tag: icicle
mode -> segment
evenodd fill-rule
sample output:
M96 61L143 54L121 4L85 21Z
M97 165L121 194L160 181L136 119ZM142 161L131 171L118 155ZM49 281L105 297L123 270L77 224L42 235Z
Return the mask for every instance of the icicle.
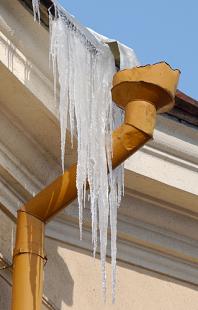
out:
M82 235L83 209L85 204L87 183L88 183L90 191L89 197L92 217L92 231L93 253L95 257L97 246L97 234L99 228L102 278L102 283L104 298L106 298L106 263L107 233L109 217L110 215L111 233L112 278L112 299L115 300L116 273L116 261L117 209L120 205L121 197L123 193L123 165L112 172L112 143L111 139L112 129L116 128L123 120L123 112L112 103L111 94L112 79L115 72L115 66L113 57L108 46L98 41L87 30L83 28L59 6L58 2L54 0L55 14L53 18L49 11L50 35L50 58L52 62L52 66L54 78L54 91L56 91L56 84L58 79L60 87L60 97L59 106L61 137L61 151L62 171L64 171L64 163L66 132L69 128L73 140L73 134L77 134L78 146L78 155L76 184L78 193L79 215L80 239ZM39 1L33 0L34 16L39 15Z
M13 257L14 243L14 229L12 224L11 231L11 257Z
M34 16L34 20L35 22L38 18L39 24L40 22L40 0L32 0L32 4Z

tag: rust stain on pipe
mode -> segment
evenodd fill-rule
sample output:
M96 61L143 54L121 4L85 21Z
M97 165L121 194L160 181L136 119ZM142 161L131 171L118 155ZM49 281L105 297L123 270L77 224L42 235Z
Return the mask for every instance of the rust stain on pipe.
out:
M167 63L157 63L157 64L120 71L115 75L113 80L112 97L118 106L125 110L125 120L123 124L113 132L112 136L113 146L113 153L112 164L113 168L118 166L152 138L156 120L156 113L167 111L173 107L175 94L180 72L177 70L173 70ZM44 223L48 221L65 207L71 203L77 196L76 181L76 174L77 166L74 165L61 176L39 193L24 206L18 214L16 244L14 254L13 288L12 301L12 310L40 310L41 306L43 279L44 249Z

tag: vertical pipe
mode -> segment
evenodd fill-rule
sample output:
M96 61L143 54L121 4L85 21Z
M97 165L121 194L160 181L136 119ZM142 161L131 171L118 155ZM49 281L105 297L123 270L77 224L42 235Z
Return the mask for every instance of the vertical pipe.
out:
M12 303L12 310L40 310L41 308L43 285L43 270L45 257L44 256L44 223L35 217L24 212L18 211L17 223L16 242L14 251L13 266L13 280Z

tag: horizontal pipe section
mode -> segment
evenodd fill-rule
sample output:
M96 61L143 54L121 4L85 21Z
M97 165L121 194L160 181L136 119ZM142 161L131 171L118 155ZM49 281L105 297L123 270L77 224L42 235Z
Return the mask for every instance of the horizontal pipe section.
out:
M22 209L23 210L37 217L41 220L45 222L49 221L53 216L59 212L77 198L76 177L77 165L75 164L68 169L63 175L58 177L55 181L48 186L27 203ZM123 125L115 130L113 134L113 153L112 164L113 168L115 168L128 158L142 146L151 138L148 134L146 134L134 127L129 125Z
M149 121L152 128L154 127L156 114L153 110L153 105L148 102L144 102L141 109L134 109L134 105L130 105L126 110L127 112L125 118L127 121L127 125L125 123L115 130L112 135L113 149L112 167L115 168L128 158L141 147L151 138L151 134L147 134L148 126L145 121L146 115L149 115ZM44 222L48 221L56 214L71 203L77 197L76 178L77 165L75 164L68 169L63 175L59 177L52 183L28 202L22 209L38 218ZM130 119L126 116L131 113L133 109L134 119L139 119L141 129L138 129L138 122L135 127L130 123ZM149 112L152 108L152 114Z
M23 210L33 215L38 218L44 222L49 221L49 219L63 208L70 204L70 203L77 198L76 177L77 165L75 164L70 167L64 174L60 176L52 183L40 192L25 205L22 209Z

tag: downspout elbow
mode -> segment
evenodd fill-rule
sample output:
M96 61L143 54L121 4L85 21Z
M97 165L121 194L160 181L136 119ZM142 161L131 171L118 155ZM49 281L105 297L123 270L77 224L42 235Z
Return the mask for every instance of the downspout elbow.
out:
M113 139L113 150L112 167L115 168L123 162L128 158L140 148L149 140L152 138L156 119L156 109L151 103L142 101L136 101L134 102L130 102L127 106L125 110L125 120L123 124L113 132L112 141Z
M119 72L115 75L113 80L112 97L114 102L125 111L125 117L124 124L113 132L113 154L112 165L114 168L120 164L129 157L141 147L150 139L152 138L156 122L156 114L168 111L174 106L174 100L180 72L178 69L174 70L165 62L124 70Z

